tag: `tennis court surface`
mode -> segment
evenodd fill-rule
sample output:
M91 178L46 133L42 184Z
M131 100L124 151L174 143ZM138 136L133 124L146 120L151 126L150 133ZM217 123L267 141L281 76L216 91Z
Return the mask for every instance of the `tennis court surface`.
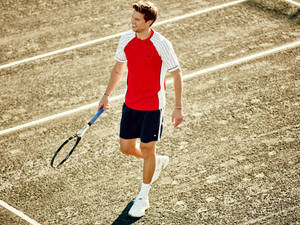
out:
M132 1L94 1L90 0L70 1L41 1L7 1L1 4L0 53L0 158L0 224L7 225L40 224L44 225L113 224L175 224L300 224L300 69L300 19L297 13L299 1L281 1L255 0L245 1L219 0L153 1L159 8L159 19L154 29L164 35L172 42L182 68L184 77L184 122L174 130L171 121L173 90L169 74L167 78L167 93L168 103L166 107L163 138L158 144L157 153L170 156L170 163L150 192L150 207L145 216L139 219L129 218L126 213L140 187L142 162L137 159L122 155L119 150L119 124L126 81L125 75L113 93L110 110L102 115L88 131L68 162L57 170L50 167L51 157L61 143L85 124L96 113L98 100L105 90L114 60L114 54L121 33L130 29L131 7ZM65 116L59 116L67 110L71 112ZM84 109L76 111L80 106Z

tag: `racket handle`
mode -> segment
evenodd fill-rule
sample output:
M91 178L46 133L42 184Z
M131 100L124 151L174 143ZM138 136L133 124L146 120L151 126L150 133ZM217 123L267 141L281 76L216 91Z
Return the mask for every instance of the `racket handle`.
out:
M88 125L91 126L96 120L103 112L104 111L104 107L102 106L99 110L89 122Z

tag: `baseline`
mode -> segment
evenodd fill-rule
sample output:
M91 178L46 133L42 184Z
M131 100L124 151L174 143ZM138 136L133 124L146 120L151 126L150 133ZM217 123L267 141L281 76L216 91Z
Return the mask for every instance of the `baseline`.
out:
M0 201L0 205L13 213L18 216L32 225L41 225L41 224L34 220L29 217L22 212L16 209L5 202L1 200Z

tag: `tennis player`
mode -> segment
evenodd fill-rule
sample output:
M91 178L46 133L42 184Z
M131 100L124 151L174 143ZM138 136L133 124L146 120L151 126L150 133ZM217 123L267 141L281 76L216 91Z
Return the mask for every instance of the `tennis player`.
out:
M170 42L163 36L159 33L153 30L151 26L155 21L157 17L157 9L154 4L148 1L140 1L134 4L131 22L132 26L132 30L123 35L119 41L115 56L116 62L112 70L110 78L105 92L99 103L99 109L103 104L105 112L109 107L109 96L122 76L126 68L126 63L128 68L127 83L127 88L120 126L120 149L122 153L143 159L143 182L139 193L134 200L134 204L129 211L129 215L133 217L141 217L145 215L145 210L149 208L149 201L148 194L151 186L158 178L162 169L168 165L169 160L169 156L156 155L156 144L160 139L162 135L163 121L163 111L166 101L165 92L166 88L165 81L165 75L168 70L173 77L173 81L175 92L175 96L174 109L172 115L172 120L175 128L183 121L182 104L182 75L176 55ZM140 145L136 145L138 137L140 140Z

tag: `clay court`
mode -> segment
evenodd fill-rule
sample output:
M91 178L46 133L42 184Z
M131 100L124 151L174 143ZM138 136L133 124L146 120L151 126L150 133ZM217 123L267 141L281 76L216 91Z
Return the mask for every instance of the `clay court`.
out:
M126 215L140 187L142 161L122 154L119 150L119 125L126 82L126 74L112 94L110 110L102 115L88 131L71 157L60 169L50 168L51 157L60 144L90 120L97 110L97 103L105 90L115 60L114 55L121 33L130 29L131 5L134 1L113 0L109 1L91 0L68 1L24 0L18 1L6 0L0 2L0 79L1 83L0 122L0 225L72 225L143 224L147 225L252 224L300 224L300 29L299 0L291 1L251 0L247 1L215 0L153 1L159 9L159 18L154 28L171 41L177 54L183 72L184 86L184 122L174 130L171 121L174 93L171 77L167 74L167 105L165 111L163 138L158 144L157 153L170 156L170 163L150 191L150 207L143 218L133 219Z

